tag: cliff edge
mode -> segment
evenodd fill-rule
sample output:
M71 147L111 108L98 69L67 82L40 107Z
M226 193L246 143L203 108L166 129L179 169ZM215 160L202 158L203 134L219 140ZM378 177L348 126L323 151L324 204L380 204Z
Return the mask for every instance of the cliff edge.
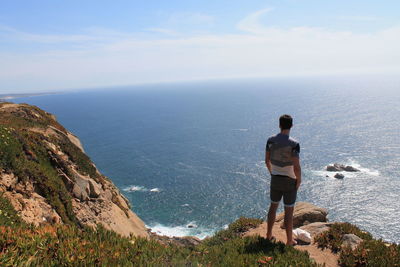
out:
M85 153L79 139L57 122L54 116L36 107L25 104L0 103L0 193L3 197L7 198L23 220L34 225L47 224L73 224L94 227L99 224L124 236L134 235L135 236L148 237L148 232L143 222L131 209L128 201L108 178L101 174Z

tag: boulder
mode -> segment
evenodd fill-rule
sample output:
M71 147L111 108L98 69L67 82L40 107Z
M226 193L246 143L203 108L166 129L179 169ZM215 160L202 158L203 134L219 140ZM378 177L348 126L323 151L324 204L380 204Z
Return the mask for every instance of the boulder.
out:
M334 172L346 171L347 172L359 172L360 170L352 166L348 165L345 165L336 163L332 165L328 165L326 168L327 171Z
M340 173L336 173L334 176L334 178L341 179L343 179L345 176L344 175Z
M312 237L329 230L333 222L314 222L303 226L299 228L303 230L304 230L310 233Z
M316 222L327 222L327 214L328 214L327 210L306 202L298 202L295 207L294 209L293 220L293 227L296 228L303 226L307 220L310 224ZM277 215L277 217L276 222L280 222L281 224L281 228L284 228L284 212Z
M345 234L342 238L342 244L341 246L342 248L349 247L353 250L357 248L359 244L364 240L360 238L356 235L352 234Z

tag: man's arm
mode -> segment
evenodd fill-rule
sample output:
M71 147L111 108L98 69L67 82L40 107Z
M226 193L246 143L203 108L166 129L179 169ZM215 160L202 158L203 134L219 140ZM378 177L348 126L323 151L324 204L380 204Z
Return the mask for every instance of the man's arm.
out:
M266 166L269 171L270 175L271 174L272 168L271 166L270 153L269 151L266 151L265 160Z
M296 176L296 189L298 190L299 186L300 188L301 180L301 169L299 157L292 157L293 165L294 168L294 172Z

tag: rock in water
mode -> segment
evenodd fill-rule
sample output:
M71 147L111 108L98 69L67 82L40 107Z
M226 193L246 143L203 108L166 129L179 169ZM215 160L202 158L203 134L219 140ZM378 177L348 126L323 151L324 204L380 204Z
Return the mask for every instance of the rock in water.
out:
M338 179L343 179L345 176L343 174L337 173L333 176Z
M326 168L327 171L334 172L346 171L349 172L359 172L360 170L352 166L348 165L347 166L342 164L340 164L336 163L332 165L328 165Z
M298 202L295 207L294 209L293 218L293 227L296 228L303 226L306 221L310 223L319 222L327 222L327 216L328 212L326 209L318 207L310 203L304 202ZM276 222L281 222L281 228L284 228L284 213L280 213L277 217Z

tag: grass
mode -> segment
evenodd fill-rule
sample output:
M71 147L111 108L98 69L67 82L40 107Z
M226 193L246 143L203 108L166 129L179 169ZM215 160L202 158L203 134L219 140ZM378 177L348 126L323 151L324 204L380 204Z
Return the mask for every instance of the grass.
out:
M129 266L318 266L310 260L307 253L298 251L281 243L273 243L263 238L257 236L241 238L241 232L255 226L261 220L241 218L230 225L227 230L222 230L202 244L195 247L184 247L173 245L164 245L152 240L141 238L125 238L98 225L96 230L88 228L80 228L74 225L46 225L39 227L35 227L23 224L13 211L9 210L11 216L5 217L0 214L0 254L0 266ZM0 196L0 207L3 211L11 207L7 201ZM7 223L3 224L6 219Z

